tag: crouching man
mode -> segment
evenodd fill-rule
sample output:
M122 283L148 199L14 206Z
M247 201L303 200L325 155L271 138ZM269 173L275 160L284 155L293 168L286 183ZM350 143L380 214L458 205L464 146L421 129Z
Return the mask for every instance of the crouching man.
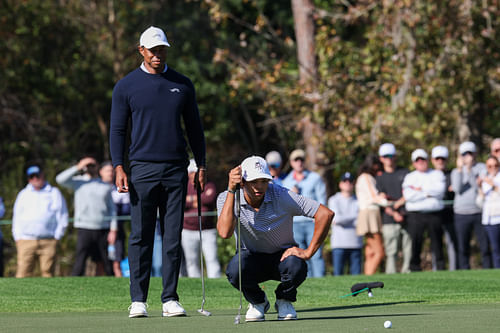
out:
M249 305L245 321L263 321L270 304L263 290L259 287L259 283L270 280L276 280L281 282L275 290L276 298L275 308L278 313L278 320L298 319L292 303L296 301L297 289L307 277L307 262L320 247L328 233L334 214L330 209L313 200L304 197L278 185L270 183L271 177L266 161L256 155L244 160L240 165L229 172L228 190L219 195L217 202L218 216L217 229L221 238L230 238L237 229L236 205L240 204L241 235L235 235L241 238L241 270L242 292ZM293 216L305 216L314 218L315 227L313 237L307 249L298 248L293 236ZM229 282L238 290L239 284L238 254L236 254L229 263L226 272ZM238 184L241 184L240 197L241 203L236 202L235 195Z

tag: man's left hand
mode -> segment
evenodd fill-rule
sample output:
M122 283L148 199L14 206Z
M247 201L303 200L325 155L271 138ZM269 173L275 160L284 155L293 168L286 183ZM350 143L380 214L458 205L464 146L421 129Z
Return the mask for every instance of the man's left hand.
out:
M283 254L280 260L280 261L284 261L287 257L291 256L295 256L302 259L307 260L312 256L308 255L307 251L301 248L297 247L290 247L292 248L288 248Z

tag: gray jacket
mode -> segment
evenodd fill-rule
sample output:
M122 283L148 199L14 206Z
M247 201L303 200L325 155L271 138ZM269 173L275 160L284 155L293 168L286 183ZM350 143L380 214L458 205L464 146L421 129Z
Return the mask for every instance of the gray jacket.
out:
M461 170L456 168L451 171L451 184L452 188L455 193L454 202L454 212L457 214L467 215L481 213L481 208L477 206L475 202L478 191L477 178L486 174L486 167L484 163L476 163L468 172L464 166Z

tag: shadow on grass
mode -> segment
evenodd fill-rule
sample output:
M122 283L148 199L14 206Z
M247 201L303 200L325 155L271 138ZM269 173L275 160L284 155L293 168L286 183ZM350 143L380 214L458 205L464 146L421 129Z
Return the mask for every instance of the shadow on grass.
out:
M368 304L364 304L345 306L325 307L321 308L317 308L307 309L297 310L297 312L310 312L325 311L346 310L350 309L363 308L381 306L388 306L402 304L410 304L423 303L426 301L405 301L403 302L394 302L380 303Z
M426 315L424 314L408 313L410 314L390 314L368 315L363 315L341 316L324 316L318 317L300 318L296 319L299 320L322 320L341 319L355 319L366 318L370 318L385 317L383 318L392 317L400 317L417 316Z

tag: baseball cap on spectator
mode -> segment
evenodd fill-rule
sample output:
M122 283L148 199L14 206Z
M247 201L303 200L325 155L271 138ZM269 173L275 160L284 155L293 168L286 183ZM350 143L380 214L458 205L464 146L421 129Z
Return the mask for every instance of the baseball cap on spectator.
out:
M392 156L396 155L396 150L395 146L391 143L384 143L379 147L378 154L380 156L385 156L392 155Z
M170 47L170 45L167 40L167 38L165 34L162 29L152 26L151 26L142 33L140 37L140 46L144 46L145 48L150 49L160 45L164 45Z
M33 166L29 166L26 171L26 175L29 177L33 175L39 175L41 172L41 168L37 165L31 165Z
M196 163L194 159L190 159L190 161L187 169L188 173L197 172L197 168Z
M305 151L301 149L296 149L292 151L290 155L290 161L293 161L297 159L305 159Z
M411 158L414 163L418 158L420 158L427 160L428 159L428 155L425 150L419 148L419 149L414 150L411 155Z
M348 181L353 182L354 180L354 176L353 174L349 172L344 172L346 173L343 173L341 177L341 181Z
M473 153L477 152L476 151L476 146L473 142L469 141L467 141L462 143L461 143L459 147L459 151L460 155L462 155L468 152Z
M252 156L245 159L241 164L242 176L245 181L252 181L258 179L267 179L271 180L272 178L268 166L266 162L262 157L256 156Z
M432 158L441 158L448 159L449 155L449 151L448 151L447 147L443 146L436 146L432 149L431 154Z
M266 154L266 161L269 166L276 168L280 167L282 163L282 159L280 153L276 151L271 151Z

